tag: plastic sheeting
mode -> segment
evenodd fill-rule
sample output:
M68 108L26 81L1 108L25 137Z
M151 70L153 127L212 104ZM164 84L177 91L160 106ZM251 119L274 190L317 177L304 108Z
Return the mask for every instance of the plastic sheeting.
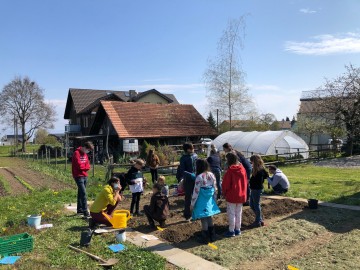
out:
M266 131L262 132L254 131L250 132L234 131L230 131L222 134L217 137L213 142L218 150L223 150L222 145L227 142L235 149L242 152L246 157L250 157L252 153L253 154L270 155L275 155L277 150L278 154L292 153L296 153L299 151L301 155L305 158L308 158L308 153L301 153L309 150L309 148L305 141L298 136L294 133L290 131L284 130L286 131Z

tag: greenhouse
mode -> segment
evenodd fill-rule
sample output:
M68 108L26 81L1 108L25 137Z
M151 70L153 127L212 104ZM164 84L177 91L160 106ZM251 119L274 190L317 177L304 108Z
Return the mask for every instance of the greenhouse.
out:
M269 155L293 153L299 152L304 158L308 158L308 154L309 148L305 141L293 132L285 130L280 131L266 131L262 132L254 131L250 132L234 131L225 132L217 137L213 142L219 151L223 149L222 145L225 143L230 143L234 149L242 152L246 157L250 157L252 154ZM305 152L307 153L300 153Z

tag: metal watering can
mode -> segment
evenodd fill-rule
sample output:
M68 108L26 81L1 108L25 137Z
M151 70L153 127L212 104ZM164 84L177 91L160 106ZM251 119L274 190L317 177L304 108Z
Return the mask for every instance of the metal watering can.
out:
M109 215L104 215L108 221L112 224L114 229L128 228L127 227L127 221L131 218L130 211L126 210L115 210L112 217L108 216Z

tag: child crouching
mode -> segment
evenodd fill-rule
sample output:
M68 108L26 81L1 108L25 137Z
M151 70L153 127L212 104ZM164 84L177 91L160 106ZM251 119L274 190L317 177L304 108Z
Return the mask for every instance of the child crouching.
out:
M204 159L198 159L196 162L196 177L194 189L191 202L192 216L192 220L200 219L202 226L202 235L201 242L207 244L210 240L211 242L215 241L215 236L216 238L213 222L212 216L221 212L214 198L216 182L216 179L213 173L209 171L209 166L208 162Z
M147 217L149 224L152 228L155 228L155 224L154 221L157 221L162 229L165 225L165 222L169 213L169 202L167 196L166 196L161 193L162 186L160 184L156 183L153 186L153 194L151 198L150 205L145 205L144 208L144 212Z

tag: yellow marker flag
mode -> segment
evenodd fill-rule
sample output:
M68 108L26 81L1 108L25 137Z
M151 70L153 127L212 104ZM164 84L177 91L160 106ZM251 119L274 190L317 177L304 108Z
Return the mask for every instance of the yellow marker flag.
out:
M164 229L158 226L157 225L157 230L162 231L164 231Z
M289 265L288 266L288 270L301 270L293 266Z
M217 248L218 250L218 247L211 243L208 243L208 246L211 247L211 248L216 250Z

